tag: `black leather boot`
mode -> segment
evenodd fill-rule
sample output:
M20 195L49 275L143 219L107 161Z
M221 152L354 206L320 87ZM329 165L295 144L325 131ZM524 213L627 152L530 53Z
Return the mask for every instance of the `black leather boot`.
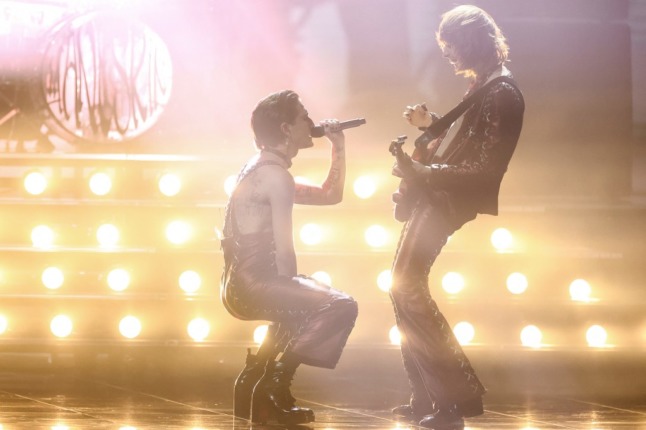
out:
M420 404L420 402L416 401L415 397L412 395L408 404L404 404L396 407L392 409L392 414L397 418L401 420L413 422L417 422L425 416L433 411L432 406L425 406Z
M314 414L312 410L295 406L295 399L289 390L295 369L290 369L281 362L269 362L266 367L266 371L264 375L256 385L253 391L251 410L251 421L258 424L277 423L285 425L292 425L308 423L314 421Z
M464 418L472 417L483 414L484 411L481 397L477 397L453 404L438 406L438 412L430 415L426 415L419 423L421 427L438 430L460 430L464 428Z
M234 395L233 412L236 417L246 419L250 419L251 407L251 400L254 387L264 374L266 364L268 360L259 360L257 356L252 354L250 349L248 349L245 368L240 373L236 379L234 385Z

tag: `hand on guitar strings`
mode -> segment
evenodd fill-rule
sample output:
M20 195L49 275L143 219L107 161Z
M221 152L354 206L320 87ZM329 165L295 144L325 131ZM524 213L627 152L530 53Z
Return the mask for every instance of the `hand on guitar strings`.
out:
M427 170L427 166L410 158L408 154L402 152L397 158L397 160L392 169L392 175L407 180L413 180L416 178L422 179Z

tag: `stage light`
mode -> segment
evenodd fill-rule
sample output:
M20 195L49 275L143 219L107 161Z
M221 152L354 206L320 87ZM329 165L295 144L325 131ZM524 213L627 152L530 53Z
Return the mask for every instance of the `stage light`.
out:
M256 344L261 345L265 338L267 334L268 330L268 325L261 325L255 328L253 335L253 339Z
M377 187L375 180L369 176L360 176L354 181L353 185L353 189L356 196L362 199L367 199L374 195L376 191Z
M607 346L606 342L608 336L606 330L602 326L598 325L594 325L589 327L586 333L586 338L587 342L590 347L597 347L599 348Z
M38 171L32 171L25 176L23 182L24 187L27 192L32 195L39 195L43 193L46 189L48 185L48 181L46 177L42 172Z
M94 194L99 196L103 196L107 194L111 191L112 187L112 179L107 173L103 172L97 172L92 174L89 181L89 185L90 189Z
M525 292L528 286L528 281L525 275L518 272L510 274L507 278L506 283L508 291L509 291L513 294L521 294Z
M224 184L224 190L226 194L226 195L230 197L237 184L237 175L230 175L225 179Z
M312 223L308 223L303 226L300 230L300 238L302 242L308 245L314 245L318 244L322 241L323 235L323 231L321 227L317 224Z
M331 277L327 272L323 271L317 271L311 275L311 277L320 282L328 286L332 286L332 281Z
M7 318L3 315L0 315L0 334L4 334L8 328L8 322Z
M43 225L38 225L32 229L31 236L32 243L34 247L41 248L46 248L52 246L54 241L55 235L53 231L50 227Z
M384 270L378 275L377 280L377 284L379 289L385 292L389 292L392 285L392 275L391 270Z
M158 187L161 193L167 197L171 197L176 195L180 192L182 185L181 178L177 175L173 173L164 173L160 178L158 182Z
M224 234L223 233L218 227L214 227L214 233L218 240L222 240L224 238Z
M179 285L182 290L187 293L190 294L197 292L201 286L202 280L200 276L197 272L191 270L187 270L180 274L179 279Z
M366 243L370 246L375 248L384 246L388 241L389 236L387 230L383 226L377 225L372 225L365 230L364 236Z
M458 341L462 345L466 345L470 344L473 340L475 336L475 330L472 324L465 321L457 323L454 327L453 331Z
M492 233L491 238L491 242L494 247L497 251L503 251L508 249L512 246L513 242L513 237L510 231L504 228L498 228Z
M402 336L396 325L389 330L389 339L391 344L394 345L401 345L402 340Z
M522 329L520 337L522 345L528 347L536 348L540 348L542 344L542 333L540 329L534 325L528 325Z
M124 269L118 268L110 271L107 277L107 281L109 288L115 291L120 292L125 290L129 287L130 281L130 277L129 273Z
M195 318L188 324L187 331L190 337L194 340L199 342L204 340L208 335L210 331L210 324L205 319L201 318Z
M450 294L457 294L463 290L465 286L465 281L462 275L456 272L448 272L443 276L442 281L442 286L445 291Z
M569 289L571 300L576 301L581 301L586 302L590 301L591 287L588 282L582 279L576 279L570 284Z
M100 246L105 248L114 247L118 242L120 238L119 229L118 231L117 227L111 224L103 224L97 229L96 236L97 240Z
M169 241L175 245L179 245L187 242L191 238L192 234L192 229L190 225L184 221L176 220L169 223L166 228L166 236Z
M119 326L119 331L121 335L127 338L132 339L136 337L140 334L142 330L142 326L140 320L133 316L126 316L120 321Z
M63 285L64 281L64 274L59 268L55 267L47 267L43 272L41 276L41 280L43 284L46 288L54 290L59 288Z
M68 336L72 333L73 325L71 319L65 315L58 315L52 319L50 325L50 329L53 334L59 338L63 338Z

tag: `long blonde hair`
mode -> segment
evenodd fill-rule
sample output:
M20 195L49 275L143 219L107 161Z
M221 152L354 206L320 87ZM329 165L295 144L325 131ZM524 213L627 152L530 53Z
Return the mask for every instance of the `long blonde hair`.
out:
M463 62L464 70L457 72L470 78L491 70L507 61L509 49L506 39L502 32L491 16L483 10L473 5L461 5L443 14L436 36L436 40L441 47L448 44L453 45L459 54Z

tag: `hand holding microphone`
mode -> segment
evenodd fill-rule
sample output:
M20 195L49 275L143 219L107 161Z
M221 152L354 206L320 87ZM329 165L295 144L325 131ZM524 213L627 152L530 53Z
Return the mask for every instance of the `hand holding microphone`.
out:
M364 118L358 118L354 119L340 122L338 125L338 130L340 131L345 129L357 127L367 122ZM325 136L325 130L322 125L312 126L310 133L311 137L315 138L319 138Z

